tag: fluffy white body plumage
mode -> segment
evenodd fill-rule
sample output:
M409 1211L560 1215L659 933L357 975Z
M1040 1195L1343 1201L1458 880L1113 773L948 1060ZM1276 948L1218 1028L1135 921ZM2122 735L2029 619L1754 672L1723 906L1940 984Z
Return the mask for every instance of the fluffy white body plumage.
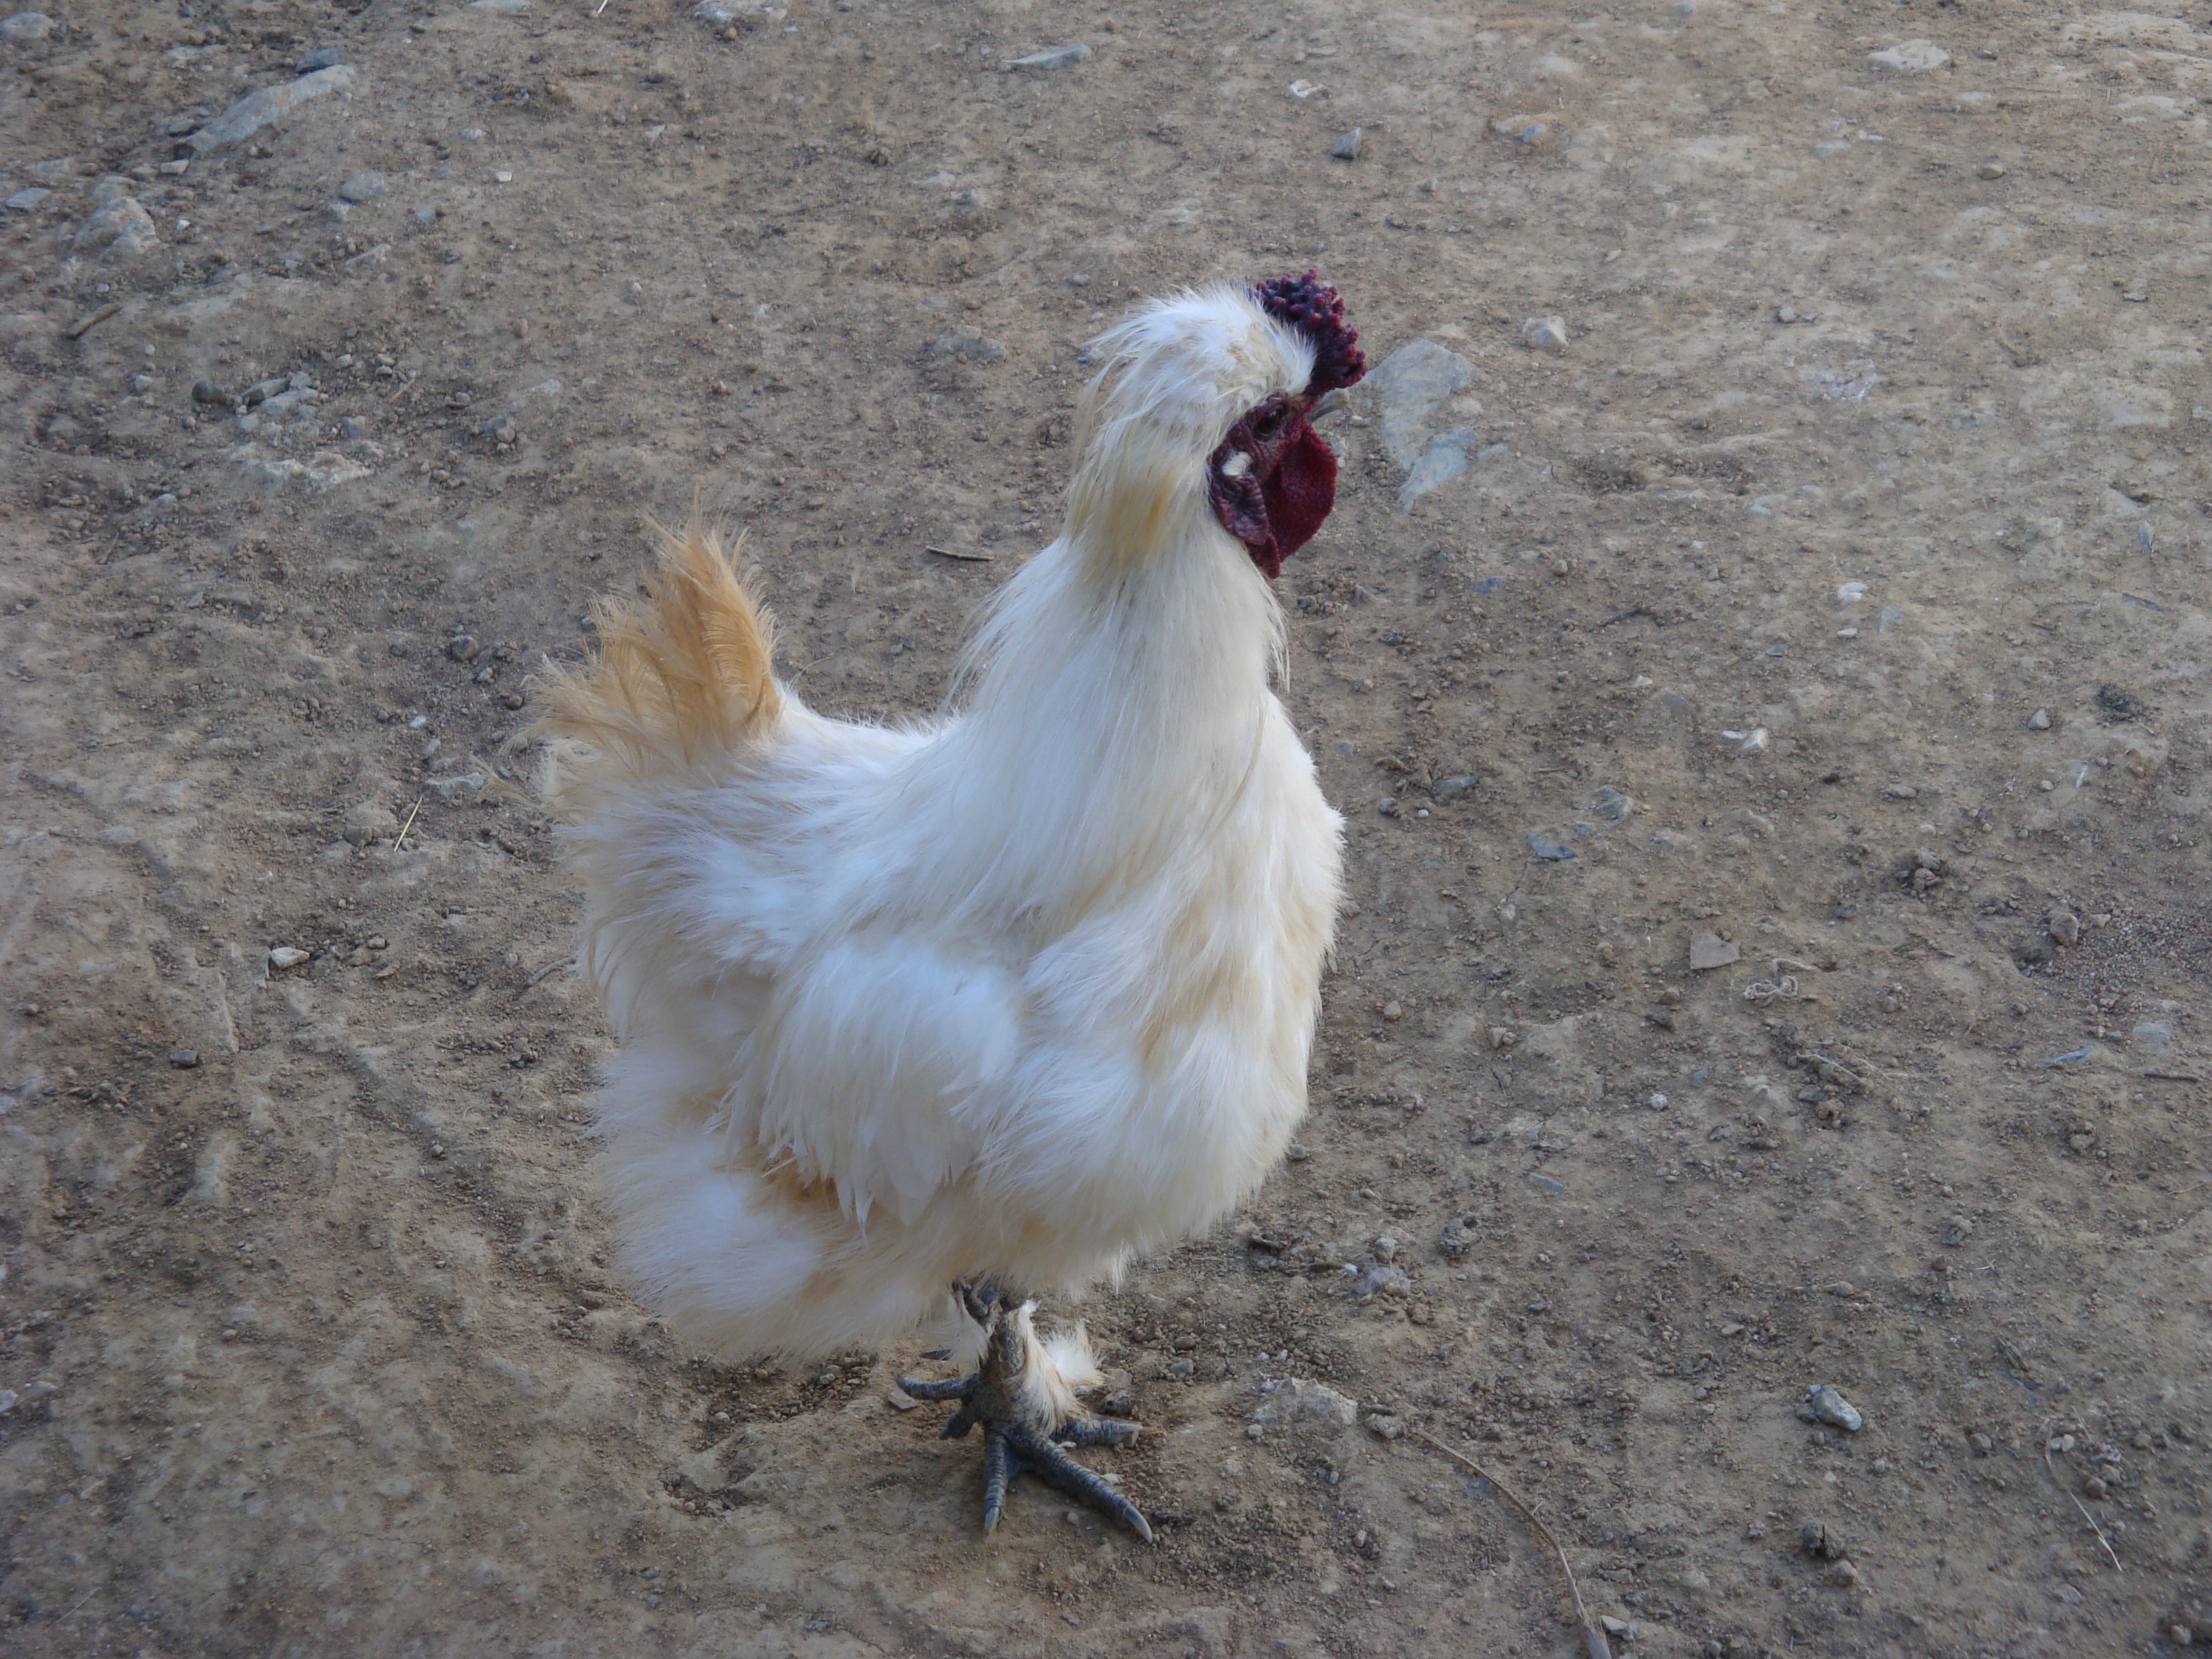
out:
M1270 393L1305 386L1312 348L1241 294L1221 289L1156 303L1102 339L1105 366L1085 398L1066 531L1000 591L966 659L964 714L910 731L829 720L763 677L749 708L716 722L647 707L653 694L570 681L544 785L586 896L584 963L604 994L619 1047L599 1101L604 1169L629 1272L682 1336L720 1355L833 1351L893 1340L942 1304L956 1277L1076 1293L1146 1251L1197 1232L1232 1209L1279 1158L1305 1108L1307 1059L1340 886L1340 825L1269 684L1280 662L1280 615L1267 582L1207 507L1205 463L1233 421ZM696 534L671 561L720 556ZM590 708L625 708L619 732Z

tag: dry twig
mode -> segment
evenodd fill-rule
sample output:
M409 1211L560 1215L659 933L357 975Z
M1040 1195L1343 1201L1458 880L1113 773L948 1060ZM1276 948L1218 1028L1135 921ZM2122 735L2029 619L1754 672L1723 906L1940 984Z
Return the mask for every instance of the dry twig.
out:
M393 844L393 850L395 854L403 849L404 841L423 802L423 797L418 796Z
M2051 1431L2058 1425L2056 1419L2046 1419L2041 1426L2039 1436L2042 1442L2042 1454L2046 1470L2056 1485L2064 1491L2092 1528L2116 1571L2124 1573L2124 1570L2106 1532L2094 1514L2063 1481L2051 1461Z
M1417 1426L1413 1433L1492 1486L1508 1505L1529 1526L1540 1540L1552 1551L1565 1578L1576 1614L1578 1629L1588 1659L1613 1659L1611 1646L1601 1627L1589 1614L1580 1593L1578 1583L1561 1546L1542 1521L1510 1489L1473 1459Z

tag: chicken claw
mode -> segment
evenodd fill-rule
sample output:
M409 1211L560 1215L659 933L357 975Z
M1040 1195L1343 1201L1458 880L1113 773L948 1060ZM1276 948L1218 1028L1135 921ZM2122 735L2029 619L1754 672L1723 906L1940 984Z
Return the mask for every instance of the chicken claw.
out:
M917 1401L959 1401L959 1408L941 1429L942 1438L962 1438L980 1424L984 1431L984 1530L990 1533L1000 1519L1008 1486L1015 1474L1027 1471L1122 1524L1149 1543L1153 1531L1141 1511L1103 1477L1074 1460L1062 1446L1126 1445L1136 1439L1139 1424L1092 1415L1074 1401L1073 1390L1082 1379L1070 1379L1035 1334L1031 1322L1034 1303L1003 1301L995 1291L957 1290L963 1304L987 1331L984 1358L971 1376L931 1382L899 1378L899 1388Z

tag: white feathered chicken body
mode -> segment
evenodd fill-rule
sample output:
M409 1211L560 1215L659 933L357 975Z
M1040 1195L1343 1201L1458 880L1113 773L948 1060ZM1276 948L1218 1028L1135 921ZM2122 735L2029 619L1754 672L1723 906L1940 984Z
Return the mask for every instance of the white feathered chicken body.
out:
M673 539L650 601L602 607L599 660L553 690L546 792L586 897L583 962L604 994L618 1048L597 1105L626 1267L678 1333L708 1352L811 1353L881 1344L911 1328L959 1278L1073 1292L1229 1212L1279 1158L1302 1115L1320 976L1340 893L1340 824L1269 683L1280 657L1280 618L1253 543L1223 526L1225 434L1270 400L1304 398L1315 372L1315 340L1243 293L1218 290L1154 304L1101 340L1105 365L1084 398L1066 531L1000 591L966 659L964 714L920 729L894 730L824 718L773 678L766 621L708 537Z

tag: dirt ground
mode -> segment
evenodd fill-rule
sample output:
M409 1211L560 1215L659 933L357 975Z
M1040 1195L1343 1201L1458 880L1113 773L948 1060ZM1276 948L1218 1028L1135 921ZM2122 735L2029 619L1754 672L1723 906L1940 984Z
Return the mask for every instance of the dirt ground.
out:
M1504 1503L1411 1431L1464 1447L1543 1513L1629 1656L2166 1654L2207 1591L2212 1222L2206 1218L2212 636L2207 599L2212 13L1946 3L1079 4L807 0L714 23L663 0L66 3L1 46L0 347L5 449L0 1066L0 1645L14 1655L1562 1656L1578 1650L1559 1569ZM1312 265L1342 289L1373 360L1413 343L1463 384L1394 404L1363 388L1336 517L1286 571L1291 703L1347 817L1353 899L1327 997L1304 1148L1241 1218L1083 1309L1151 1433L1110 1463L1161 1525L1149 1551L1024 1481L994 1537L977 1534L975 1451L886 1396L913 1350L804 1367L719 1367L681 1352L609 1274L585 1110L606 1037L568 961L574 903L521 783L527 673L585 648L584 607L641 568L644 518L705 507L747 526L799 689L833 713L895 720L933 707L972 608L1053 532L1083 343L1136 295ZM344 49L283 118L226 142L208 123L323 47ZM1287 1378L1337 1390L1358 1419L1279 1413ZM1864 1414L1856 1432L1798 1414L1823 1382ZM1006 64L1079 40L1088 58L1054 70Z

